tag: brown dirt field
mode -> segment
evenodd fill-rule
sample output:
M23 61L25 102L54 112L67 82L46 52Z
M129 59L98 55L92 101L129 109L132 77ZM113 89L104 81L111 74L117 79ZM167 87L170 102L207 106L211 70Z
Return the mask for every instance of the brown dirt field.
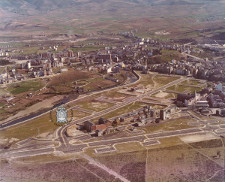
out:
M173 146L170 146L151 149L138 149L134 152L103 154L99 155L95 154L92 155L95 159L121 175L132 182L143 181L158 181L179 182L188 181L192 182L199 181L206 181L209 179L213 179L209 181L220 181L224 178L222 165L210 155L215 154L218 149L218 146L221 151L221 143L218 141L212 140L210 141L198 142L191 145L181 144ZM10 181L14 180L19 181L72 181L92 181L113 181L114 177L110 175L106 172L88 163L86 160L76 159L76 161L63 161L48 163L44 163L29 164L21 159L18 163L11 163L1 160L0 179L4 181Z
M21 117L25 117L23 116L29 115L33 113L37 112L41 109L48 108L52 107L54 102L58 101L64 97L62 96L53 96L55 97L47 98L43 99L43 101L37 103L23 110L12 116L7 118L6 120L2 121L3 122L15 119ZM20 106L21 109L23 105L27 103L31 103L29 101L29 99L21 99L19 103L16 103L17 105L19 104Z
M128 153L120 154L116 154L111 156L109 155L101 156L97 157L97 160L104 164L111 169L117 172L129 180L134 181L132 182L140 181L144 181L145 177L145 169L146 151L141 151L137 152Z
M164 149L149 151L148 155L146 181L154 181L159 179L162 181L172 181L170 182L179 181L205 181L209 178L214 175L215 172L222 169L220 166L194 150L190 148L186 147L176 147L170 148L164 148Z
M154 149L144 150L135 152L125 153L110 154L98 156L97 159L108 167L117 172L129 180L134 181L169 181L174 182L179 181L205 181L221 170L222 170L221 164L216 161L207 153L208 149L206 148L200 149L204 151L199 151L187 145L177 145L177 146ZM219 172L214 178L222 180L223 175ZM216 153L217 149L212 149L211 153ZM202 143L203 147L207 147L206 143Z
M83 72L79 72L74 70L70 70L70 71L63 73L53 78L48 85L50 87L55 85L64 84L68 82L75 81L81 79L85 79L89 77L89 73Z
M60 182L64 181L68 182L81 181L89 181L93 182L106 181L113 181L114 178L100 169L96 168L96 167L89 164L86 161L78 159L80 160L72 161L59 162L57 163L55 162L51 163L31 165L32 164L12 164L2 161L1 160L0 178L1 180L6 181L17 181L22 182L27 181L49 181Z

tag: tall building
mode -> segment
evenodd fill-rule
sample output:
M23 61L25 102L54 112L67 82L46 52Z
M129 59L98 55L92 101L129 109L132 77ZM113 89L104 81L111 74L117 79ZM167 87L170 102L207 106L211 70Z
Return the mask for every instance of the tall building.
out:
M160 119L162 120L166 120L166 111L162 109L160 111Z

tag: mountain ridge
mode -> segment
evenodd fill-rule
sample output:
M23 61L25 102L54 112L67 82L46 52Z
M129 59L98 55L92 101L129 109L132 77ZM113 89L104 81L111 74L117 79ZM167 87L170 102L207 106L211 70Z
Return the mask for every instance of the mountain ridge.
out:
M189 29L194 26L199 26L196 28L204 28L209 22L211 27L214 20L215 21L222 21L224 18L225 1L221 0L15 0L0 0L0 30L4 33L8 31L25 31L32 33L43 31L63 32L64 33L69 31L80 32L89 32L103 31L116 32L138 28L148 32L165 29L170 29L166 31L177 31L177 28L185 29Z

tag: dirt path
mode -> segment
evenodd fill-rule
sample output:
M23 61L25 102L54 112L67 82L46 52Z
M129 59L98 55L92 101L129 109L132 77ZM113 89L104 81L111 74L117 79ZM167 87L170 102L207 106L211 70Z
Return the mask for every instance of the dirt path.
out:
M153 84L153 88L157 88L158 86L158 84L155 80L156 75L153 75L151 79L152 79Z
M92 164L102 169L112 175L124 182L129 182L129 180L128 180L122 176L111 169L110 169L104 165L96 161L92 158L84 154L79 154L81 157L89 161L90 163L91 164Z

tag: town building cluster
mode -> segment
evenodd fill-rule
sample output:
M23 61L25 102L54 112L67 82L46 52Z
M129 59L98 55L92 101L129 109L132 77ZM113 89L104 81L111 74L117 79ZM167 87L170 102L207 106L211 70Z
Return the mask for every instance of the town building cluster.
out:
M75 49L82 48L86 45L76 45L72 43L66 46L63 50L59 50L59 46L55 45L51 46L48 51L44 51L46 47L39 47L44 50L39 52L41 53L28 55L16 54L10 48L10 47L0 50L0 64L4 65L11 62L11 66L5 66L4 70L0 69L0 84L4 84L11 83L32 78L39 78L59 73L68 71L69 68L73 68L77 70L82 70L106 74L104 78L118 83L118 78L114 77L112 73L120 73L121 70L139 70L143 73L148 73L149 69L151 71L167 74L172 74L190 76L200 79L203 79L216 82L225 82L225 62L222 60L209 61L208 59L201 59L190 54L193 53L199 54L204 52L205 47L198 48L194 48L189 44L179 44L172 41L161 41L148 38L143 39L143 38L134 37L132 32L123 33L124 36L132 36L133 40L125 44L117 44L117 46L106 47L101 50L87 51L88 52L72 51ZM209 111L206 112L206 108L217 108L221 109L216 113L223 116L224 100L224 89L222 85L222 88L206 92L207 96L203 93L199 94L186 94L178 95L177 102L178 106L194 106L199 109L203 108L200 112L209 113ZM174 51L182 56L178 59L171 58L171 61L167 62L154 62L154 58L161 55L166 51ZM99 127L108 126L109 124L100 122ZM97 131L99 126L93 125L96 129ZM144 119L141 123L145 123Z
M225 117L225 87L220 83L218 84L216 86L216 84L212 87L205 88L200 91L199 93L187 94L178 94L176 102L176 105L179 107L187 107L190 109L192 109L199 112L204 115L215 115Z
M148 126L154 123L158 123L167 119L171 119L172 115L179 111L176 105L172 105L168 107L163 109L154 109L150 107L152 106L143 106L145 107L139 109L134 112L124 114L120 116L117 116L108 120L109 119L99 118L99 119L97 123L93 123L92 121L86 121L82 124L78 126L78 129L90 133L94 136L100 136L114 132L123 130L128 127L132 130L136 127Z
M225 63L223 60L219 61L213 61L201 60L189 57L188 59L184 59L180 61L172 60L171 62L162 64L158 64L150 65L149 68L151 71L160 72L158 73L172 74L188 76L192 76L195 78L199 79L203 79L211 81L218 81L225 82Z
M120 70L120 68L126 69L135 68L141 69L146 68L146 61L153 56L161 54L160 50L164 49L177 50L181 52L185 50L185 46L173 43L174 42L168 43L162 42L150 39L146 39L136 38L135 41L130 43L126 45L122 45L107 47L103 50L90 51L86 52L73 52L73 48L79 48L86 47L83 45L71 45L63 50L59 50L59 45L50 46L48 51L42 51L38 54L24 55L26 54L17 54L9 48L3 49L0 50L0 61L4 64L9 63L12 65L8 67L4 71L0 72L0 83L10 83L31 78L42 77L56 73L60 72L67 71L68 67L73 67L80 70L94 71L104 73L109 73L113 72L118 73ZM39 49L46 49L43 46Z

